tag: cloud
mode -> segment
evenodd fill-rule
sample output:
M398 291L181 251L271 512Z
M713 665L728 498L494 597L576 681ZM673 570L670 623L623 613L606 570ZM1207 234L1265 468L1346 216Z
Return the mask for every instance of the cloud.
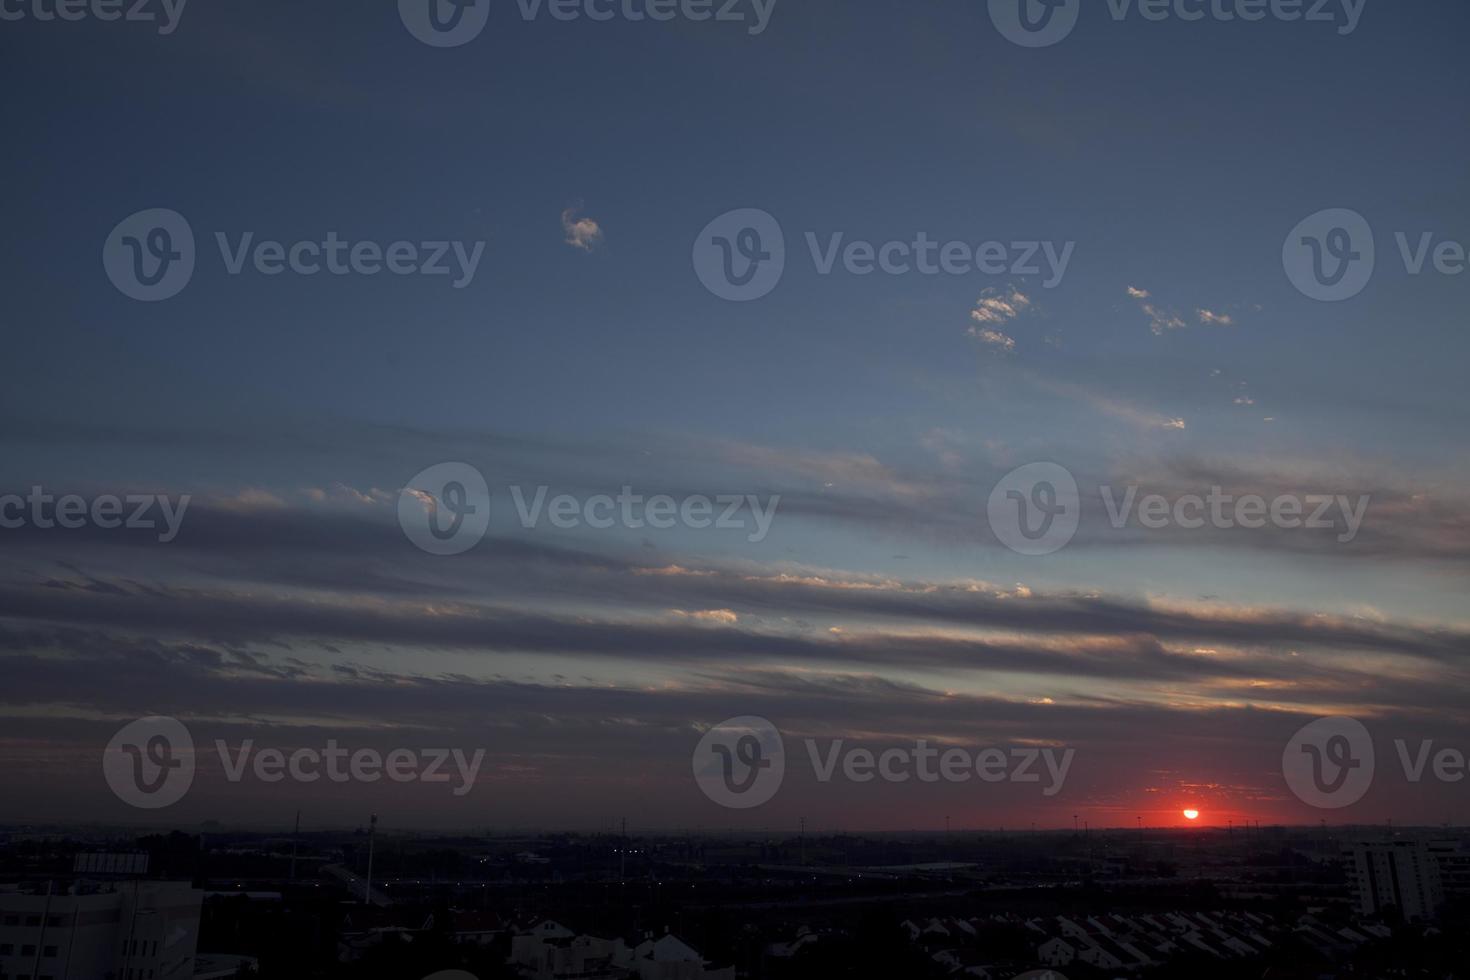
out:
M975 324L969 330L969 335L978 339L987 345L1008 353L1014 351L1016 344L1014 339L997 328L1011 322L1032 309L1032 300L1013 286L1004 291L988 288L981 295L970 315Z
M1175 310L1164 308L1155 302L1150 291L1129 285L1126 290L1128 296L1137 302L1141 311L1149 318L1151 331L1156 335L1162 335L1168 332L1185 328L1187 323L1183 316ZM1199 323L1211 326L1233 326L1235 322L1233 316L1198 307L1195 314Z
M562 225L565 235L565 243L581 250L590 251L603 242L603 232L599 224L590 218L576 216L580 208L567 208L561 214Z
M972 327L969 334L988 345L997 347L1008 353L1014 351L1016 344L1015 340L1009 336L993 329L985 328L977 329Z
M1129 286L1127 290L1128 295L1137 301L1140 308L1150 319L1150 328L1155 335L1162 335L1166 332L1184 328L1187 324L1176 312L1160 308L1152 300L1151 293L1143 289Z
M1182 430L1188 427L1183 418L1156 413L1118 397L1078 383L1047 379L1036 379L1036 385L1057 395L1082 401L1099 413L1119 420L1140 429L1159 429Z
M734 625L739 621L739 617L734 611L727 609L716 609L689 611L676 609L671 611L676 617L690 619L701 622L724 625Z

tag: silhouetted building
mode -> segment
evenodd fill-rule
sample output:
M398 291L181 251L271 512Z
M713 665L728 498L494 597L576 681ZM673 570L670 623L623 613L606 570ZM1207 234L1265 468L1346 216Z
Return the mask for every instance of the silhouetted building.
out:
M0 891L0 976L70 980L158 980L162 978L189 977L193 975L203 893L184 882L134 880L103 883L81 881L60 893L24 893L20 891Z
M1438 861L1425 841L1414 839L1354 842L1344 849L1355 892L1357 910L1363 915L1381 915L1391 908L1397 909L1405 921L1424 921L1434 918L1444 901Z

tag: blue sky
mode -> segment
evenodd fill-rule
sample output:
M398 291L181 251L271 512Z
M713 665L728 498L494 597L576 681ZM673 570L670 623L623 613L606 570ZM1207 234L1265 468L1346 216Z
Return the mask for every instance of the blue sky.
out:
M1244 818L1314 820L1266 769L1304 719L1342 712L1380 720L1384 731L1466 733L1459 706L1420 700L1464 681L1463 662L1401 649L1463 635L1467 530L1465 276L1406 273L1393 234L1470 240L1462 47L1470 15L1461 5L1370 0L1353 34L1315 23L1116 22L1090 3L1065 42L1033 51L1005 41L980 2L885 5L780 0L759 37L734 24L523 21L512 3L496 3L484 35L452 50L417 43L390 4L188 6L172 35L131 23L2 21L10 151L0 158L9 233L0 240L11 338L0 371L4 486L195 494L194 515L176 546L119 545L99 533L17 532L3 564L15 676L4 716L12 757L42 778L28 735L40 731L83 760L120 720L156 711L231 730L413 727L441 714L444 678L532 687L482 692L536 718L563 711L581 736L541 759L533 720L515 720L502 778L531 771L520 820L576 824L547 785L614 804L652 779L672 821L726 820L678 778L698 733L730 714L782 715L801 731L1068 741L1096 747L1080 799L997 804L996 814L1063 825L1081 807L1127 822L1148 791L1181 798L1210 783L1214 809ZM1211 487L1373 496L1363 533L1351 546L1286 532L1118 532L1084 511L1084 534L1064 552L1036 559L1006 551L984 525L986 497L1007 470L1038 459L1062 463L1086 486L1129 483L1177 494ZM1127 622L1059 634L1046 621L968 623L965 637L1093 660L1082 646L1158 642L1169 655L1223 657L1256 686L1224 682L1216 661L1185 671L1058 669L868 657L811 664L769 640L858 628L931 638L956 628L931 609L892 614L782 593L813 577L903 597L955 587L1037 603L1123 603ZM630 484L682 492L782 494L784 510L766 541L680 529L658 534L517 528L504 488L512 483L586 494ZM466 289L432 277L228 276L212 245L215 231L275 240L484 241L484 260ZM817 275L803 237L1075 242L1067 272L1053 289L1036 276ZM535 608L563 627L602 615L661 631L694 612L731 612L731 656L647 657L558 641L556 655L507 634L448 642L412 627L442 605L474 617ZM425 561L396 534L390 502L416 471L456 458L475 464L493 484L492 539L463 560ZM158 206L186 215L201 246L198 271L178 297L141 304L113 289L98 257L111 229L131 213ZM1304 297L1282 271L1282 241L1297 222L1326 207L1355 209L1374 227L1379 265L1366 290L1339 304ZM766 298L728 303L702 288L689 258L698 231L723 211L768 210L786 231L787 273ZM1143 733L1174 725L1198 747L1235 732L1239 744L1161 760L1152 786L1121 784L1119 762ZM871 826L920 824L935 802L814 797L771 804L776 814L855 808ZM614 718L643 717L666 737L632 746L609 786L584 776ZM380 645L344 624L301 626L295 614L323 604L394 611L405 623ZM952 695L999 702L1011 723L973 731L961 711L925 730L925 699ZM92 657L125 679L145 657L179 684L51 687ZM260 630L210 629L204 604L253 605ZM1383 795L1349 816L1415 818L1435 807ZM397 814L403 822L471 824L489 814L424 806ZM107 792L95 777L48 797L47 817ZM364 703L347 718L308 696L345 683ZM1276 617L1375 635L1302 641ZM699 570L727 587L682 591L657 569ZM811 702L785 704L774 681L783 672L811 687ZM1188 609L1214 624L1170 632L1163 610ZM228 805L230 786L184 804L194 816ZM1054 722L1025 712L1045 698L1075 714ZM473 742L475 724L457 715L443 735ZM230 656L278 671L264 688ZM858 725L859 687L885 725ZM417 695L377 701L389 674ZM1271 719L1245 738L1239 712ZM122 589L100 609L92 582ZM984 314L997 297L1018 314Z

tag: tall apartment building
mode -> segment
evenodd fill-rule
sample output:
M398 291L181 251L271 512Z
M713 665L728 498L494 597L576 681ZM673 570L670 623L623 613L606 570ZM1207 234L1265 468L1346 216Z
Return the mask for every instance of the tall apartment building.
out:
M1461 897L1470 896L1470 848L1467 848L1464 841L1456 839L1432 840L1428 843L1429 850L1439 864L1442 888L1446 897Z
M1434 918L1443 902L1443 891L1438 860L1425 841L1414 838L1355 842L1344 848L1344 854L1355 891L1357 910L1363 915L1377 915L1392 907L1397 908L1406 921L1424 921Z
M134 880L109 882L78 882L64 888L52 884L50 893L0 889L0 980L187 980L193 975L203 893L184 882Z

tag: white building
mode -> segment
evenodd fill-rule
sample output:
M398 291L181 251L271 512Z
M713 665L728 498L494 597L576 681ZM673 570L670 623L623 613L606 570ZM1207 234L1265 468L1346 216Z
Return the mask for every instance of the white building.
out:
M79 883L60 893L23 893L18 890L0 891L0 976L73 980L169 980L193 975L203 893L185 882L135 881Z
M656 940L650 938L630 949L622 939L607 939L577 934L558 923L547 919L526 931L512 936L510 961L524 975L535 980L675 980L734 980L734 968L710 969L701 954L672 934L667 934Z
M1071 965L1076 957L1076 950L1073 945L1061 938L1052 938L1038 947L1038 960L1044 965L1050 967L1063 967Z
M1364 915L1378 915L1390 907L1396 907L1406 921L1424 921L1434 918L1443 902L1443 892L1438 862L1424 840L1394 839L1390 840L1356 842L1343 849L1355 890L1357 910Z

